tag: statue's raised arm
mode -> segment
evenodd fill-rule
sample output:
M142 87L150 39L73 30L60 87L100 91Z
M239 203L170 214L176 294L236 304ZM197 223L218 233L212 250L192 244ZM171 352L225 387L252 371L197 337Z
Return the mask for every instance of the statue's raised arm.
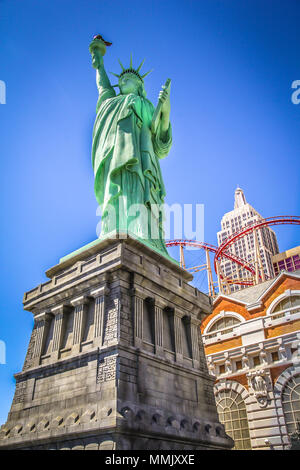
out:
M99 107L101 101L109 97L115 96L115 92L112 86L105 70L104 65L103 57L106 52L106 47L112 44L103 39L101 35L96 35L93 40L90 44L89 49L92 56L92 65L96 70L96 82L99 93L99 98L97 108Z
M142 75L140 71L144 61L135 69L131 57L129 67L124 67L119 60L122 71L118 74L113 74L118 80L117 85L111 85L102 63L107 44L99 34L90 45L93 66L96 70L99 95L96 118L93 133L92 160L95 177L95 194L102 211L101 236L111 236L115 231L132 235L167 256L162 225L165 191L159 161L168 154L172 143L172 136L170 120L170 89L168 80L159 95L159 101L156 109L146 97L144 79L150 71ZM120 93L116 95L114 87L119 87Z

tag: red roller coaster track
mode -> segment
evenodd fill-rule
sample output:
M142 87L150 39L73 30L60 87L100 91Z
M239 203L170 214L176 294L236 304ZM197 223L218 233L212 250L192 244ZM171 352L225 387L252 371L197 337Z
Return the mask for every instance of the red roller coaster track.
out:
M166 241L166 247L177 246L191 246L207 250L215 254L214 261L214 269L217 274L217 261L222 257L234 262L255 276L256 271L253 265L242 259L232 253L227 251L234 242L256 229L262 228L267 226L284 225L289 224L296 225L300 225L300 216L277 216L264 219L253 223L229 236L219 247L206 243L193 240L178 239ZM227 280L232 283L248 286L253 284L252 281L241 281ZM219 274L222 280L223 278L222 273Z
M234 233L227 238L225 240L219 247L215 254L214 261L214 267L216 271L217 266L217 262L220 258L225 256L226 250L237 240L241 238L256 229L262 228L267 226L284 225L289 224L296 225L300 225L300 216L275 216L277 217L272 217L260 220L251 224L239 231Z
M206 243L193 240L177 239L173 240L168 240L165 242L167 247L176 246L193 246L193 247L205 249L215 254L218 252L218 247L211 244ZM236 263L254 275L255 273L255 267L246 261L235 255L227 252L223 252L221 256L232 261ZM245 281L239 281L239 284L246 285L252 285Z

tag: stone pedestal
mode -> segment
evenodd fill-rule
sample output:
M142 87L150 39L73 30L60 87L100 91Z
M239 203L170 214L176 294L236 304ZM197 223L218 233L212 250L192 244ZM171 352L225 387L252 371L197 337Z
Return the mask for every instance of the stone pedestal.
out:
M0 429L0 448L29 449L93 449L162 450L231 449L232 441L226 434L218 419L213 391L213 378L208 374L199 326L202 317L211 312L210 298L188 284L192 276L171 261L131 238L100 241L63 260L47 272L49 281L26 293L24 297L24 308L34 314L35 323L22 372L16 374L16 391L7 422Z

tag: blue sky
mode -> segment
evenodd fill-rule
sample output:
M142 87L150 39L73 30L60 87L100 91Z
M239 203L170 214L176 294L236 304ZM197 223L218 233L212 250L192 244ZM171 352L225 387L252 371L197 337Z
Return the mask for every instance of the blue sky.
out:
M105 56L106 69L115 72L119 70L118 58L127 65L131 51L135 67L146 57L143 70L155 69L144 81L148 98L156 104L160 87L168 77L172 78L171 99L171 118L173 130L173 146L169 155L161 164L169 204L200 203L205 204L205 241L215 244L222 215L233 208L233 193L238 184L244 189L247 199L264 217L299 213L299 150L300 106L291 103L291 83L300 78L299 44L300 3L296 0L281 1L275 0L153 0L133 1L113 0L0 0L0 79L6 83L6 105L0 105L1 205L1 302L0 337L7 345L7 364L0 366L0 424L6 420L14 390L13 374L21 370L32 329L32 315L22 309L22 294L45 280L45 270L57 263L60 258L96 238L96 201L94 196L90 149L97 94L88 46L94 34L99 33L114 43ZM277 229L280 251L299 244L299 228L286 226Z

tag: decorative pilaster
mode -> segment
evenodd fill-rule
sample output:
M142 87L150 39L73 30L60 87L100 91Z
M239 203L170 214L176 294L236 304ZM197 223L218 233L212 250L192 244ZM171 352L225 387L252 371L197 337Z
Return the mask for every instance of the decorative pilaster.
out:
M193 367L195 368L199 368L200 366L200 353L199 349L200 347L198 339L198 331L200 327L200 321L194 318L191 318L191 325L190 323L191 329L191 339L192 353Z
M86 296L81 296L71 301L71 305L75 307L74 315L73 338L73 352L80 352L80 347L83 336L86 319L86 315L89 301Z
M145 294L140 290L136 288L132 289L133 301L133 307L134 313L133 311L134 325L134 346L140 348L142 344L143 338L143 324L144 306Z
M53 316L47 312L42 313L35 316L36 326L36 331L35 342L33 352L33 366L39 365L41 356L49 329L51 320Z
M182 320L183 314L176 309L175 308L174 315L174 325L175 345L175 354L176 362L180 362L179 363L183 362L183 355L182 328Z
M154 312L155 316L154 320L155 342L155 353L159 355L163 356L163 311L164 305L160 303L156 298L155 300Z
M65 321L65 315L69 309L69 307L65 305L61 304L51 310L51 313L55 316L54 325L53 335L52 352L54 359L58 359L64 332Z
M94 325L94 339L101 347L103 343L104 333L104 326L105 304L105 298L109 291L108 287L104 284L103 286L91 292L90 295L95 298L95 302Z

